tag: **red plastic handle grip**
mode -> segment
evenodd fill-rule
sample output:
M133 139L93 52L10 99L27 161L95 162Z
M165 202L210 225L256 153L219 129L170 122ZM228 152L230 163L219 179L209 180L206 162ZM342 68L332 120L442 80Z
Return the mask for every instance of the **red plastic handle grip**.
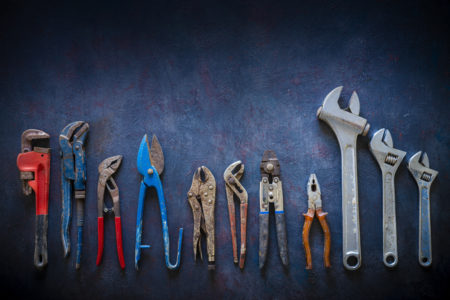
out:
M116 239L117 249L119 262L122 269L126 268L125 267L125 264L124 259L122 241L121 218L119 217L115 217L115 223Z
M104 244L104 218L102 217L98 217L98 250L96 264L99 265L100 265L102 257Z
M30 152L20 153L17 158L17 166L21 172L34 172L34 179L29 181L28 182L29 186L33 189L35 193L36 203L36 215L48 215L49 184L50 180L50 153L42 153L31 151Z

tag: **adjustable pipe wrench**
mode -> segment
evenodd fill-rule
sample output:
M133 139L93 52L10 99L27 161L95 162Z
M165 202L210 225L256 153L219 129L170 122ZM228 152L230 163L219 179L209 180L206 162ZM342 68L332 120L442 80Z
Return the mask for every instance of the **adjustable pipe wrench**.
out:
M340 86L331 91L326 97L322 105L317 112L317 117L327 123L333 130L339 142L341 153L342 175L342 205L343 227L343 263L346 269L351 270L355 270L359 268L361 264L360 230L359 221L358 188L357 175L357 153L356 144L357 136L361 134L364 136L368 133L370 126L365 119L359 116L360 108L359 99L355 91L351 96L348 110L341 109L338 103L343 86Z
M35 241L34 264L37 269L42 269L46 266L48 261L47 244L48 214L49 185L50 179L50 148L44 147L32 147L32 140L47 140L51 137L46 133L40 130L32 129L28 129L22 133L22 151L17 158L17 165L20 171L20 176L23 183L23 191L25 195L30 195L34 189L36 202L36 226Z

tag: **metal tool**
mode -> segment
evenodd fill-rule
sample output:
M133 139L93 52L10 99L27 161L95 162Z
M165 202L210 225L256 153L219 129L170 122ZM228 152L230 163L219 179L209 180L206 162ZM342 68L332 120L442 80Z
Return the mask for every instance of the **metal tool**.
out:
M357 166L357 151L356 144L357 136L361 134L364 136L368 133L370 126L365 119L359 116L360 108L359 99L355 91L351 96L348 109L341 109L338 103L343 86L333 89L326 97L322 106L318 109L317 114L318 118L326 122L333 130L339 142L341 153L342 175L342 205L343 227L343 263L346 269L351 270L357 270L361 265L361 257L360 234L359 216Z
M380 166L382 174L383 190L383 262L388 267L393 267L397 265L398 261L397 240L396 221L395 198L395 175L398 168L406 153L406 152L393 148L393 139L388 129L379 129L373 136L369 145L371 151Z
M59 141L61 152L62 200L62 227L61 232L64 251L64 256L67 257L70 252L70 244L69 229L71 218L72 182L73 180L74 198L76 199L77 221L77 234L78 238L76 260L76 269L80 269L82 244L82 240L84 221L84 204L86 195L85 191L86 175L86 158L84 149L84 145L89 129L89 124L82 121L77 121L67 125L60 134Z
M432 183L438 175L438 171L431 169L429 165L429 160L427 154L420 151L411 157L408 164L408 168L417 183L419 190L419 256L419 262L421 266L426 267L431 266L432 261L431 225L430 210L430 189Z
M23 183L23 191L25 195L30 195L33 189L35 193L36 209L36 218L34 264L37 269L42 269L48 264L47 240L48 218L49 185L50 179L50 147L33 147L32 143L39 141L48 142L50 136L43 131L35 129L28 129L22 133L21 142L21 152L17 158L17 165L20 172L20 178Z
M284 211L283 200L282 182L280 178L280 166L279 161L274 151L270 150L265 150L260 166L260 170L262 178L260 185L260 209L259 222L260 226L259 243L259 266L261 270L263 268L266 260L268 246L269 226L269 207L270 203L274 203L277 236L278 246L281 260L283 265L286 266L289 264L288 256L287 243L286 224Z
M104 213L114 213L116 238L116 243L119 262L122 269L126 268L125 267L122 242L122 231L119 200L119 189L112 175L118 170L122 160L122 155L117 155L108 158L101 162L98 167L99 177L97 192L98 200L97 204L98 214L98 250L96 264L100 265L102 257L104 245ZM105 186L111 197L113 204L113 208L107 208L104 200Z
M140 145L137 160L137 166L139 173L143 176L140 187L138 210L137 214L135 256L135 267L138 271L138 265L142 248L149 248L150 246L141 244L142 234L142 219L144 203L147 188L154 187L157 193L160 208L163 234L165 258L166 265L168 269L178 269L180 262L180 255L182 243L183 228L180 228L179 233L177 259L175 264L170 263L169 241L169 236L167 216L166 205L161 181L159 175L163 172L164 166L164 156L159 142L156 136L154 134L153 136L151 148L148 142L147 135L144 135Z
M216 182L214 177L210 170L206 166L201 166L194 174L191 187L187 194L189 203L192 209L194 222L193 243L194 257L195 261L199 252L201 260L203 260L201 245L201 230L205 233L207 241L208 267L209 270L215 270L215 227L214 214L216 191Z
M312 269L312 260L309 240L309 236L311 225L315 215L316 215L321 225L322 229L324 233L324 264L327 268L331 267L329 256L330 252L331 239L330 232L328 225L326 221L326 215L329 213L322 211L322 204L320 187L315 174L311 174L309 178L307 186L308 192L308 212L303 214L305 218L302 235L306 258L306 269Z
M233 257L234 263L238 263L237 248L236 226L235 203L235 195L240 203L240 216L241 242L239 264L240 269L244 268L246 252L246 238L247 218L248 200L248 196L246 191L240 182L244 172L244 164L240 161L236 161L226 168L224 174L229 216L231 233L232 237Z

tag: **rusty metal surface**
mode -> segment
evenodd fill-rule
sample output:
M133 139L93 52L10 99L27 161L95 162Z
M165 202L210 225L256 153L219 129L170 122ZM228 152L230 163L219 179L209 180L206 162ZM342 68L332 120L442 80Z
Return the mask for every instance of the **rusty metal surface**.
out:
M331 299L402 298L406 299L435 298L449 293L450 247L450 191L446 184L449 178L450 121L448 117L449 81L449 1L298 1L290 3L261 1L147 2L56 2L5 0L0 11L0 129L2 156L0 175L0 222L1 228L0 293L19 298L122 299L126 298L175 299L247 299L326 298ZM349 273L342 266L342 227L339 146L330 128L316 118L315 112L329 91L340 84L344 86L343 97L348 100L355 89L361 99L361 114L370 121L372 128L367 137L358 137L358 159L362 265L358 271ZM74 120L86 120L90 126L87 154L87 177L83 268L77 273L73 267L73 259L63 260L59 230L61 203L58 133L65 125ZM48 224L48 258L51 263L44 274L35 274L33 265L34 233L34 200L23 195L15 160L21 146L20 133L29 128L40 128L51 135L51 179ZM152 247L143 253L143 266L138 273L133 266L137 206L141 176L136 170L136 154L144 133L156 133L164 150L165 166L162 181L167 203L171 241L171 258L175 255L178 228L184 226L185 235L179 272L169 272L161 259L164 255L160 213L155 193L149 191L144 210L145 239ZM265 149L274 149L282 167L284 200L290 268L282 269L276 245L275 220L271 214L268 237L270 246L264 273L259 272L258 260L260 160ZM399 263L395 269L388 271L382 261L382 181L378 165L368 148L371 135L380 128L389 128L396 147L408 152L396 175L396 208ZM115 248L105 249L104 258L112 262L96 266L97 236L97 166L104 158L119 153L124 155L121 170L113 176L120 188L125 269L122 273L115 262ZM206 262L192 260L192 212L186 197L194 170L201 165L207 166L218 180L215 213L216 270L213 276L206 270ZM241 181L249 195L246 264L242 272L233 263L225 187L221 177L228 163L243 160L246 169ZM430 269L422 268L418 262L419 201L417 185L405 166L409 157L420 150L427 152L432 167L440 172L432 186L430 200L433 260ZM313 221L310 238L314 269L307 272L301 238L307 179L313 171L319 178L332 239L329 271L322 267L323 237L320 224ZM108 217L105 221L105 245L115 245L113 218Z

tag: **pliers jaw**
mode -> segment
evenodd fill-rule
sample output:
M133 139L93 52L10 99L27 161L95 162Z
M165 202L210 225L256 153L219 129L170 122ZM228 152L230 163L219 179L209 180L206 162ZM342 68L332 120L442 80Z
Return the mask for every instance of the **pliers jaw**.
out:
M195 261L197 257L197 253L199 253L201 259L203 259L201 248L201 230L206 234L207 242L208 264L208 270L215 270L215 246L214 213L216 189L216 182L214 177L210 170L204 166L200 166L195 172L193 178L191 187L187 194L189 202L193 212L194 224L193 243L194 257Z
M321 194L320 187L315 174L311 174L309 178L307 186L308 198L308 208L314 210L318 209L322 207Z

